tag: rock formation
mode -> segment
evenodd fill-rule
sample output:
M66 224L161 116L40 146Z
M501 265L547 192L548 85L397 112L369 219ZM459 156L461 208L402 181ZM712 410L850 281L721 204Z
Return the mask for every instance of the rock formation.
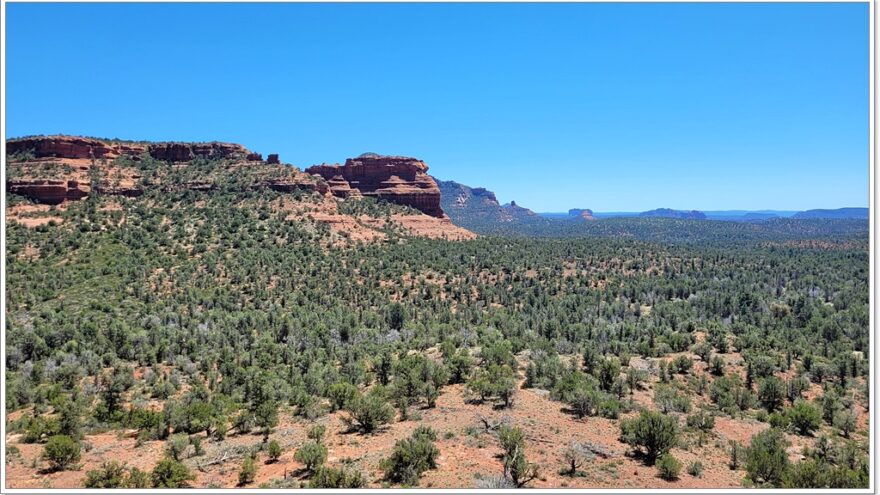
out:
M666 218L689 219L706 219L706 216L703 212L695 210L687 211L679 210L675 210L667 208L660 208L654 210L646 211L639 214L640 217L661 217Z
M146 154L157 160L184 164L197 158L226 159L231 166L249 166L260 179L254 185L284 192L300 189L311 190L323 194L328 192L327 185L291 167L281 166L277 154L270 155L268 161L263 162L261 154L252 152L241 145L221 142L195 143L162 142L156 143L105 141L97 139L73 136L46 136L7 140L8 161L15 168L15 173L7 175L6 189L11 193L21 195L43 204L54 204L81 199L92 193L92 184L96 184L95 191L101 194L135 197L143 194L140 172L134 167L113 161L123 156L137 162ZM209 191L217 188L207 177L205 180L184 184L184 188L199 191ZM97 171L97 183L93 175ZM163 190L169 189L160 185Z
M579 217L585 220L591 220L589 221L595 220L592 209L581 209L577 208L568 210L568 215L571 217Z
M413 207L429 215L442 218L444 213L440 205L440 190L432 177L427 174L428 166L422 161L415 158L396 156L383 156L370 153L354 158L347 159L344 165L317 165L306 169L307 173L316 174L328 181L332 193L338 197L350 197L353 190L364 196L376 197L396 203Z
M90 192L91 188L87 185L75 180L55 179L31 179L27 180L12 181L7 183L7 190L11 193L38 199L41 203L50 204L59 204L67 200L77 200L87 196Z

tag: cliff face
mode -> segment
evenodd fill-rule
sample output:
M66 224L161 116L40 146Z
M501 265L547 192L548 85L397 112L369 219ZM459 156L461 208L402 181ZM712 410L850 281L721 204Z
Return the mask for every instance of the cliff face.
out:
M190 161L198 157L207 158L246 158L253 161L262 161L261 155L251 152L241 145L221 142L199 143L182 143L172 142L142 143L109 142L96 139L72 136L49 136L7 140L7 154L32 153L34 158L58 158L91 160L92 159L114 159L124 155L136 160L145 153L158 160L174 162Z
M372 154L366 154L359 157L347 159L344 165L318 165L307 168L306 173L316 174L326 179L334 196L346 198L356 194L375 197L415 208L429 215L440 218L445 216L440 204L440 190L432 177L427 174L428 166L422 161L414 158L395 156L384 156Z
M129 163L139 163L147 155L156 160L183 165L197 158L228 160L229 168L248 166L255 177L261 177L256 186L286 192L301 189L312 190L323 194L328 191L327 185L291 167L281 165L276 154L269 155L269 161L263 162L261 155L237 144L219 142L201 143L186 143L170 142L148 143L108 141L74 136L47 136L8 140L7 145L8 164L16 173L7 175L6 189L11 193L21 195L43 204L54 204L81 199L95 191L101 194L134 197L144 194L141 172ZM206 176L205 181L172 186L198 190L211 190L215 188ZM130 160L127 165L114 161L122 156ZM166 185L155 184L164 190Z

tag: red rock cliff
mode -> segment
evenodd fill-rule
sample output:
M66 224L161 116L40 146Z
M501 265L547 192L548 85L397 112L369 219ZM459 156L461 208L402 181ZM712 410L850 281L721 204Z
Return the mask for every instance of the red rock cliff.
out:
M226 159L233 166L248 166L256 175L264 177L257 187L267 187L284 192L300 189L312 190L324 194L328 189L327 185L293 168L280 164L277 154L270 155L270 160L264 163L261 155L237 144L217 142L201 143L162 142L156 143L106 141L83 137L58 135L7 140L7 155L16 172L12 178L7 174L6 188L9 192L25 196L42 203L55 204L84 198L92 192L92 173L96 169L101 178L97 184L97 192L106 195L139 196L145 192L140 184L141 174L136 168L115 163L115 159L125 155L137 162L145 153L157 160L184 164L197 158ZM184 186L196 190L210 190L214 187L209 183L192 183Z
M329 182L331 193L339 197L347 197L351 195L351 190L358 190L362 195L380 198L399 204L410 206L432 216L441 218L445 216L440 204L440 191L434 179L427 174L428 166L422 161L414 158L395 156L383 156L372 154L364 154L357 158L347 159L344 165L317 165L306 169L307 173L319 175Z

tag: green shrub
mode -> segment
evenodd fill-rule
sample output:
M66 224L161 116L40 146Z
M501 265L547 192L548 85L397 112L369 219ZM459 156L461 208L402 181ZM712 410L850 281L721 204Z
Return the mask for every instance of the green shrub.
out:
M856 430L857 422L857 417L851 410L843 409L836 412L833 417L833 426L838 429L844 438L849 438L851 433Z
M182 459L184 454L190 443L190 440L188 435L184 433L178 433L171 436L168 440L166 446L166 453L173 459L178 461Z
M317 442L321 442L323 440L326 430L326 426L321 424L317 424L310 427L307 433L308 438Z
M81 453L81 447L77 442L68 436L64 435L55 435L49 438L43 449L42 457L48 461L51 469L57 471L66 469L70 465L79 461Z
M386 478L391 481L413 486L417 484L419 478L424 471L436 468L436 459L439 455L439 449L434 445L435 433L429 428L419 428L410 437L396 442L391 456L380 463Z
M243 460L238 477L238 485L241 486L253 483L256 477L257 467L253 456L247 455Z
M701 461L693 461L688 467L688 474L694 477L701 477L704 469L703 465Z
M653 464L659 456L666 453L676 444L678 435L678 427L676 419L656 411L642 411L639 417L622 420L620 424L622 441L639 450L645 457L649 464Z
M708 432L715 428L715 417L709 413L701 411L691 415L686 418L686 425L690 428L703 432Z
M770 413L781 409L784 403L786 391L784 384L780 379L774 376L770 376L762 380L759 385L758 392L758 402Z
M365 433L370 433L374 431L378 428L390 422L394 417L394 409L386 401L384 397L377 393L369 393L365 395L359 395L352 400L350 402L346 409L349 415L342 420L351 428L351 426Z
M670 453L666 453L659 457L659 458L656 462L656 466L658 470L658 474L665 480L670 481L677 479L681 469L681 462Z
M183 488L187 486L189 482L196 478L182 462L166 457L158 462L151 474L152 486L155 488Z
M315 472L309 481L309 488L315 489L328 488L333 488L337 489L344 488L353 489L366 487L367 481L361 472L357 471L351 471L323 466L320 466Z
M54 418L48 418L41 416L36 416L30 418L27 422L25 428L25 432L22 439L22 443L36 443L41 441L44 437L46 438L61 434L61 426L58 420Z
M812 459L808 459L804 461L790 465L783 473L780 480L780 487L793 489L816 488L821 488L826 486L828 481L828 476L827 467Z
M116 461L103 462L99 469L91 470L86 473L86 478L83 483L85 488L100 488L104 489L113 488L148 488L150 485L149 475L146 473L136 468L127 469L124 465Z
M786 449L789 445L781 431L775 428L771 428L758 433L752 437L750 445L746 453L746 461L745 466L751 480L756 483L777 486L789 463Z
M786 415L789 419L791 425L800 435L810 435L820 427L822 420L822 416L819 408L808 402L803 400L797 400L793 406L786 411Z
M359 392L357 387L347 382L340 382L329 386L327 390L327 396L330 402L330 408L331 412L347 408L350 401L357 397Z
M294 456L295 460L305 465L306 470L313 473L317 467L322 465L326 461L328 450L326 446L316 441L312 441L305 444L297 450Z
M498 435L503 451L502 461L504 468L504 477L512 483L517 488L523 487L538 476L538 466L528 462L525 453L524 432L518 427L511 427L504 425L498 430Z
M87 471L85 479L83 483L85 488L119 488L126 487L126 471L125 466L116 461L103 462L99 469Z
M271 440L268 446L268 451L267 451L270 462L277 462L283 453L283 451L280 445L276 440Z
M693 366L693 360L686 356L682 355L672 360L669 366L673 370L679 374L687 374Z
M730 459L729 466L731 470L736 470L740 467L744 457L744 450L741 444L730 439L729 444Z

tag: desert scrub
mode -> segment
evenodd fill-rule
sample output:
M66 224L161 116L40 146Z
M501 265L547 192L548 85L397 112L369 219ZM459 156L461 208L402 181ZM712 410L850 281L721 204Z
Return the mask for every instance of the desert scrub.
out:
M670 453L666 453L657 460L656 465L659 476L665 480L670 481L677 479L681 469L681 462Z

